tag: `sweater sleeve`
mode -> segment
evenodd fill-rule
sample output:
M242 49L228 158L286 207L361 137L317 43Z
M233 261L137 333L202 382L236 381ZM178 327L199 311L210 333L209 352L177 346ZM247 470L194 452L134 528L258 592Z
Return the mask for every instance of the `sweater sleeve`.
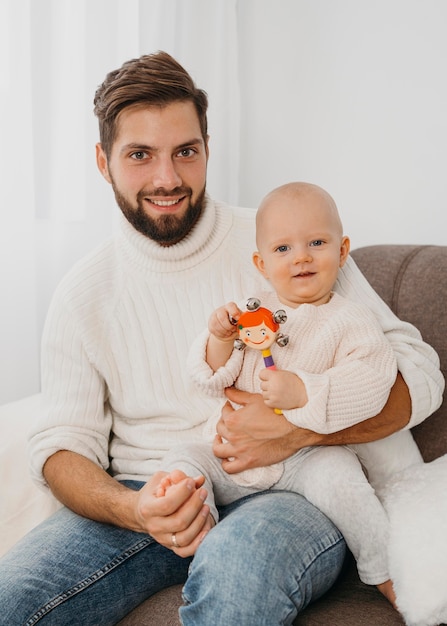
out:
M353 305L343 333L334 333L340 335L332 367L320 374L312 373L298 369L294 372L304 381L309 400L306 405L299 409L283 411L287 419L296 425L324 434L335 432L353 425L378 414L385 404L397 373L397 365L393 350L373 316L368 311L364 311Z
M239 375L242 365L244 352L234 349L225 365L220 367L215 373L206 361L206 349L209 333L206 328L196 339L191 346L187 362L187 367L192 381L201 392L213 397L220 397L224 395L225 388L232 386Z
M420 333L414 326L406 322L401 321L371 287L356 265L353 259L349 257L344 267L340 270L336 288L337 292L351 300L363 303L374 313L394 351L396 356L398 369L402 375L409 389L412 406L411 418L406 428L411 428L422 422L440 406L445 384L440 368L439 357L432 347L423 341Z
M108 448L112 419L105 400L104 382L88 357L81 335L79 325L67 306L62 305L57 293L50 307L44 330L42 342L42 388L43 408L41 418L36 424L31 433L29 445L31 472L36 482L42 486L46 486L42 471L46 460L57 451L68 450L81 454L105 469L109 467ZM84 401L80 405L80 397Z

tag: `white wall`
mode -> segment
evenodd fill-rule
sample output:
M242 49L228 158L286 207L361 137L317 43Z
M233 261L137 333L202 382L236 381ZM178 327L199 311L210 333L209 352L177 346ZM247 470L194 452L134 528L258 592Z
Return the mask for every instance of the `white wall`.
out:
M416 243L447 244L447 2L442 0L337 0L243 0L239 5L242 65L240 78L242 91L240 203L250 206L256 205L267 190L289 180L306 180L325 186L338 203L345 227L354 247L378 243Z
M71 124L87 124L88 144L82 154L73 154L72 141L66 148L65 134L52 115L44 125L43 114L52 98L48 91L51 51L48 45L51 23L46 12L60 4L46 0L31 13L34 21L41 19L41 47L32 71L35 90L41 97L34 131L23 124L28 99L6 101L2 89L8 77L2 70L0 123L9 128L12 141L3 140L0 161L3 200L0 212L10 211L9 227L0 230L0 404L39 390L39 346L43 320L53 288L70 264L112 229L104 217L113 207L112 193L96 171L94 153L97 129L91 106L94 89L108 71L130 56L163 48L178 58L210 95L210 131L211 137L210 190L221 199L255 207L266 191L289 180L307 180L324 186L335 197L353 247L378 243L423 243L447 245L446 227L447 167L447 0L230 0L218 4L218 0L91 0L82 4L86 12L87 42L95 53L82 52L88 67L89 82L84 91L73 90L80 102L85 96L85 105ZM85 222L56 221L50 225L46 219L54 180L63 188L60 197L86 194ZM24 35L17 38L20 55L28 54L28 24L23 21L20 4L11 3ZM59 175L46 165L49 146L61 158ZM33 209L31 199L33 187L36 191L38 220L33 226L22 221ZM27 157L34 150L42 170L33 181ZM86 172L85 189L73 177L73 165ZM155 5L166 24L166 29L157 28ZM222 53L208 53L213 41L218 41ZM8 79L20 82L25 73L20 69ZM218 70L223 59L230 59L226 74ZM239 181L231 180L239 159ZM53 138L65 141L59 152ZM233 82L239 78L239 98ZM80 39L72 32L74 45ZM6 38L0 37L0 52ZM23 60L13 57L18 67Z

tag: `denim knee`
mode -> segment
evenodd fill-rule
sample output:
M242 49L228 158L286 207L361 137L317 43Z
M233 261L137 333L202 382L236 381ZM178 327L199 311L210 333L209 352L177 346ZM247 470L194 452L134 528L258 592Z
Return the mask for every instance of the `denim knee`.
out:
M226 626L239 623L245 626L269 626L291 624L298 613L328 590L335 581L341 569L345 554L345 543L339 532L323 514L296 493L269 491L247 497L228 507L222 513L223 519L208 535L199 549L190 567L189 576L184 588L184 605L179 612L184 626Z
M92 521L77 515L66 509L62 509L29 534L0 560L0 604L2 611L0 623L10 626L31 626L37 623L58 626L62 625L89 624L108 626L116 623L144 600L163 588L185 581L190 560L179 557L173 552L156 543L150 536Z

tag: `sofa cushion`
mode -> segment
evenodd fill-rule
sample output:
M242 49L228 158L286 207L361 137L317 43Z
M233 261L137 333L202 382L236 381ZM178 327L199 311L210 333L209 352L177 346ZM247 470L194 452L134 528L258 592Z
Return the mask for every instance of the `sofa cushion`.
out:
M447 377L447 316L445 312L445 304L447 297L447 246L390 245L367 246L353 251L352 256L357 264L372 286L401 320L410 322L418 328L424 340L436 350L440 358L443 375ZM445 398L441 407L427 420L413 429L414 436L426 461L430 461L447 452L447 403Z

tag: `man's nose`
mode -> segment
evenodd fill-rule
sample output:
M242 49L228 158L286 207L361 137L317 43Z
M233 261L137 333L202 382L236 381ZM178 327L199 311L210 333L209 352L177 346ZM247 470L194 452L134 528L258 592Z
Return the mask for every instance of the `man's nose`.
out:
M153 184L154 188L173 189L182 185L182 179L175 166L175 162L170 158L160 158L155 165L155 168L153 172Z

